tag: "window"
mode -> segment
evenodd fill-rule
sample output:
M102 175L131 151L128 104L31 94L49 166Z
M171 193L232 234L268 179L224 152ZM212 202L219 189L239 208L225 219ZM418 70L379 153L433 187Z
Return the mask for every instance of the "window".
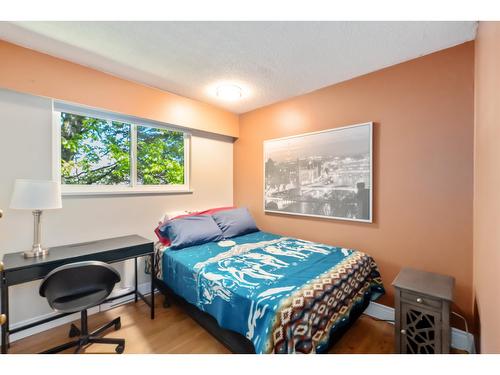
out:
M55 158L55 171L62 184L63 194L119 193L176 192L189 190L188 179L188 160L189 135L181 131L135 119L128 120L125 116L115 116L90 110L88 114L83 111L55 111L54 127L55 141L54 152Z
M184 136L182 132L142 126L137 126L137 183L143 185L184 184Z

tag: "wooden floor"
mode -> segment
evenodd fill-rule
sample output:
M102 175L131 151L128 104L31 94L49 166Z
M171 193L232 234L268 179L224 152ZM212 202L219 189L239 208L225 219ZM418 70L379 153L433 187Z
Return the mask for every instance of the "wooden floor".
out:
M165 310L162 306L163 296L157 299L156 320L149 320L149 308L141 301L136 304L131 303L89 317L89 329L94 329L120 315L122 322L122 328L118 331L109 330L105 337L125 338L126 342L125 353L230 353L227 349L175 305ZM353 326L330 351L330 353L393 353L393 325L362 315ZM69 323L38 334L34 335L12 343L10 353L35 353L69 341L68 335ZM84 349L83 353L114 353L114 345L93 344Z

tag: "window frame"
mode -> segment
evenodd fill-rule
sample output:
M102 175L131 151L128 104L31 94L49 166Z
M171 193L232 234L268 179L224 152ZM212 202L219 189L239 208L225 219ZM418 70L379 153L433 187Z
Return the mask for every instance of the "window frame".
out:
M108 121L116 121L130 124L130 133L131 137L130 150L130 183L127 185L81 185L65 184L61 183L61 191L63 196L94 195L146 194L169 194L192 193L190 186L190 156L191 134L183 129L178 128L161 123L124 115L113 114L113 113L82 107L59 102L54 102L52 112L52 178L57 181L61 181L61 122L60 113L65 112L85 116L99 118ZM184 184L158 185L144 185L138 184L137 177L137 127L140 126L182 132L184 139Z

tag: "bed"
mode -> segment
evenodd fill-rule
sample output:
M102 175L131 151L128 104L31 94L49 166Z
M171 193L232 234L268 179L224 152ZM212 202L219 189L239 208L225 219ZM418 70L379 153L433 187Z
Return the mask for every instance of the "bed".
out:
M238 353L324 353L343 334L371 302L385 292L376 263L369 255L359 251L326 245L260 231L250 233L225 240L187 247L181 250L173 250L160 243L156 243L156 260L155 279L156 286L170 300L176 301L198 322L232 351Z

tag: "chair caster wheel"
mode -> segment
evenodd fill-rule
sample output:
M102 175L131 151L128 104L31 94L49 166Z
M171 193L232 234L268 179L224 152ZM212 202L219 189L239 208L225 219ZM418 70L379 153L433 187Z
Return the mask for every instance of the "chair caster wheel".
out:
M81 335L81 332L73 323L70 328L69 335L70 338L77 337Z
M119 345L115 348L115 352L118 354L122 354L124 351L124 345Z
M121 327L121 321L118 321L114 326L114 328L115 330L119 330Z

